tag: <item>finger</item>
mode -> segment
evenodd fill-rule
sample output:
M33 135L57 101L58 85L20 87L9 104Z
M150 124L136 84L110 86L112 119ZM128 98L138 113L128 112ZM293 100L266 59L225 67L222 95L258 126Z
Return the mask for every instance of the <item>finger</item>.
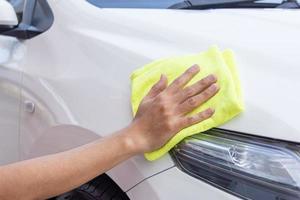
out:
M205 102L212 97L218 92L219 88L217 84L212 84L202 92L199 94L195 96L189 98L181 104L178 107L178 109L179 113L184 114L190 112Z
M210 108L207 109L201 112L191 116L187 116L182 119L182 127L185 128L198 123L203 121L211 117L214 113L215 112L214 109Z
M199 66L195 64L196 65L194 65L185 71L185 72L172 82L168 88L169 91L175 92L182 88L197 74L200 70Z
M155 97L164 90L167 86L167 77L163 74L162 74L159 81L155 84L152 87L149 92L145 97L145 99L153 98Z
M217 81L217 77L214 75L213 74L206 76L206 77L192 85L183 89L183 91L178 95L179 97L179 101L182 102L189 98L198 94L204 90Z

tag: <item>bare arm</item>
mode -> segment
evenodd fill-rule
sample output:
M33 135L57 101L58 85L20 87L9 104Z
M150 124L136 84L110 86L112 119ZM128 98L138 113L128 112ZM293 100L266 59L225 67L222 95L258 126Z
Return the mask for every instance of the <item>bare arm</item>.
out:
M45 199L65 192L77 187L86 182L110 169L119 163L137 154L151 151L159 148L165 144L172 136L182 129L196 123L198 123L212 116L214 109L209 109L193 116L188 117L185 115L203 103L211 97L218 91L218 87L215 83L217 79L213 76L209 76L189 87L184 87L199 70L198 66L192 67L168 86L166 77L162 76L158 83L156 83L142 102L137 113L135 118L129 126L111 135L111 136L65 152L24 161L0 167L0 199L20 199L24 200L28 199Z

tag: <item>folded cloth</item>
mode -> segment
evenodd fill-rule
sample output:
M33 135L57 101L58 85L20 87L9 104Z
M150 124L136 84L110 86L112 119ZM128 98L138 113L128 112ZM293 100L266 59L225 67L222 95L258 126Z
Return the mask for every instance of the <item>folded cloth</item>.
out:
M150 63L141 68L134 71L131 76L132 90L131 100L133 113L135 115L139 105L144 96L148 93L153 84L157 82L162 74L166 74L169 84L187 69L194 64L200 65L200 72L189 82L187 86L192 84L200 80L210 74L215 74L218 78L217 84L219 85L220 89L216 95L190 113L188 114L191 115L200 112L208 108L215 108L215 113L211 118L191 126L180 131L163 146L159 149L145 154L146 159L151 161L157 159L162 156L183 139L194 134L200 133L207 130L220 125L231 119L240 113L244 109L239 77L233 52L230 50L226 50L222 52L216 47L212 47L208 50L197 54L163 59Z

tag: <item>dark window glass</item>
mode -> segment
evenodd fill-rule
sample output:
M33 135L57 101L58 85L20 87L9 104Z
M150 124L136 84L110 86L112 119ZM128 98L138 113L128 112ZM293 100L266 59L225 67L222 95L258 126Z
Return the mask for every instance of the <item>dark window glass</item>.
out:
M167 8L172 5L176 3L182 2L182 0L87 0L87 1L96 6L102 8Z

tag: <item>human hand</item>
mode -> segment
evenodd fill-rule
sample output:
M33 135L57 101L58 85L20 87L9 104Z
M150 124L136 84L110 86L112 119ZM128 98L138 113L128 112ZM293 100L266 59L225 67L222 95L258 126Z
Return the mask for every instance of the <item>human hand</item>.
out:
M200 122L212 116L215 111L211 108L191 116L186 115L205 102L217 93L219 89L218 85L216 83L217 79L215 75L210 75L190 86L183 88L201 69L196 65L193 65L180 76L176 79L167 87L167 77L163 74L160 79L151 89L141 102L136 115L130 127L135 131L130 131L130 135L129 135L136 152L141 153L149 152L157 149L161 147L172 137L181 130L192 125Z

